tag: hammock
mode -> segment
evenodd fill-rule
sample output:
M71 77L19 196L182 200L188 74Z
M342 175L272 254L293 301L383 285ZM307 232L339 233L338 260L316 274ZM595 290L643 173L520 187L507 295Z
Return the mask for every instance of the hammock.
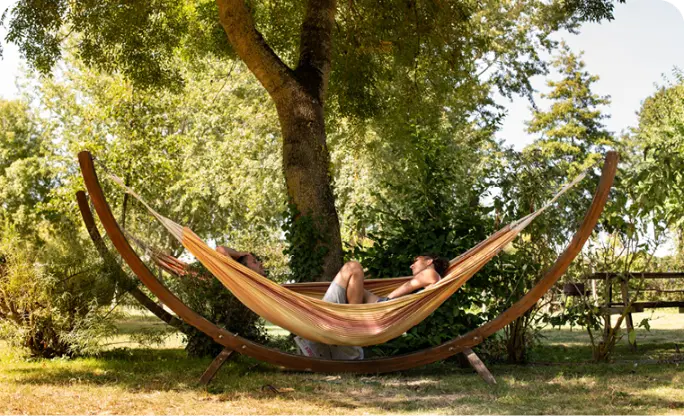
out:
M462 255L453 259L443 277L438 283L418 293L400 297L387 302L367 304L335 304L285 288L244 266L230 257L220 254L205 243L191 230L176 223L155 211L117 176L109 174L110 178L143 204L156 219L227 288L247 307L267 320L304 338L330 345L368 346L383 343L399 336L422 321L446 300L507 245L536 218L549 207L562 195L587 175L583 173L565 185L549 202L533 213L505 227ZM376 293L383 296L402 283L396 281L383 286L384 290ZM320 295L320 286L308 285L308 294L314 294Z
M145 286L182 320L210 337L219 344L256 359L295 370L325 372L381 373L405 370L441 360L478 345L487 337L495 333L521 316L539 300L560 278L580 251L591 234L606 203L613 183L619 158L617 152L608 152L594 197L581 224L564 251L530 291L496 318L462 335L437 346L402 355L364 360L329 360L291 354L258 344L219 327L207 320L185 305L156 278L132 249L113 215L102 190L89 152L83 151L78 156L84 181L98 215L111 241L124 260ZM86 204L79 204L87 229L95 228L94 219Z
M168 273L177 277L187 277L194 274L189 264L171 255L164 253L161 249L148 245L128 232L124 231L126 238L140 248L150 259L153 263ZM390 293L395 289L411 279L412 277L385 278L381 279L364 279L364 288L379 296L383 296ZM302 282L298 283L280 284L283 287L306 296L322 299L331 282ZM203 276L196 275L195 278L203 278Z

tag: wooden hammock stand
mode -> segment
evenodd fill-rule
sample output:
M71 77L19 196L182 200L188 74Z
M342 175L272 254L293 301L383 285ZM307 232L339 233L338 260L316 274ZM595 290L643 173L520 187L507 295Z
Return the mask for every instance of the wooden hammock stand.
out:
M100 234L91 211L86 193L81 190L76 193L77 202L86 228L94 244L102 259L113 267L116 263L113 258ZM182 322L165 310L139 290L137 287L129 288L129 293L151 312L165 322L179 330L183 331ZM460 361L462 366L469 365L481 376L483 380L489 384L497 384L495 379L485 365L475 353L470 349L466 349L461 354L462 359ZM234 350L225 347L215 358L202 375L199 381L200 385L208 385L223 365L230 359L235 357ZM127 276L120 265L116 271L121 276Z
M152 293L181 319L209 336L215 341L226 348L223 353L225 357L220 363L212 363L208 371L216 364L215 372L226 359L235 351L272 364L294 370L330 373L345 372L365 374L394 372L429 364L469 350L522 315L540 299L557 281L580 251L591 234L606 203L616 173L619 156L616 152L608 152L594 197L581 225L564 251L531 290L498 317L463 335L437 346L398 356L357 361L349 360L329 360L296 355L269 348L239 336L217 326L187 307L156 278L134 251L121 230L109 207L96 174L91 154L85 151L78 154L80 166L88 192L101 222L114 246L131 269Z
M89 206L87 196L84 191L77 191L76 196L78 205L88 232L102 259L113 267L116 263L113 258L100 234ZM139 290L136 286L128 289L129 293L151 312L165 322L179 330L183 331L182 322L165 310ZM487 384L496 384L496 380L474 351L470 349L466 349L459 355L462 357L459 361L462 366L471 366L481 377ZM223 365L232 358L235 357L234 350L225 347L215 358L202 375L199 380L200 385L208 385ZM127 276L120 265L116 271L121 276Z

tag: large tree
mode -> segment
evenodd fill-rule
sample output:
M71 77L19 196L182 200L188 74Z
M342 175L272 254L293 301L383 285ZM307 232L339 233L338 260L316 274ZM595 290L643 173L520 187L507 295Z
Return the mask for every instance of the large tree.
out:
M366 119L395 108L423 108L438 113L451 106L481 112L493 86L505 95L530 93L529 77L547 71L538 51L554 46L548 35L561 28L575 30L582 21L612 19L613 0L425 1L366 1L302 0L289 2L229 0L194 0L113 1L21 0L12 8L7 40L16 43L31 65L48 73L59 58L61 41L68 35L76 35L79 54L88 64L109 70L119 70L139 84L181 88L183 79L170 63L178 55L191 59L204 52L241 58L275 102L283 139L283 166L288 196L300 216L310 217L318 229L318 244L324 251L322 279L331 279L342 264L342 246L330 175L330 159L326 139L325 109L334 109L337 115Z
M558 54L551 62L560 79L547 81L548 92L541 97L550 101L548 109L533 108L532 118L527 123L529 133L539 137L520 153L510 152L509 174L503 176L501 198L497 203L509 217L518 218L541 207L559 187L587 169L591 180L585 180L562 198L562 208L555 208L552 215L547 214L535 221L527 230L532 237L515 242L515 253L505 256L499 262L516 265L510 268L501 267L503 288L512 290L514 298L524 295L537 281L544 270L551 266L566 242L567 237L581 220L598 180L597 162L601 161L608 150L615 148L615 139L602 123L608 116L603 108L610 103L610 97L597 95L593 90L599 78L587 71L580 54L576 55L563 43ZM539 317L537 308L533 308L507 326L505 331L508 360L512 362L524 362L527 358L527 349L532 343ZM507 276L505 272L515 271L516 276Z

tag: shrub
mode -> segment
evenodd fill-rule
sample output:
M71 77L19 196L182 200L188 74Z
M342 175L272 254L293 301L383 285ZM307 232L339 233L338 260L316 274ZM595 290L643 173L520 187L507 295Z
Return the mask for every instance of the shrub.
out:
M413 220L402 220L397 217L388 217L383 223L382 229L376 232L369 233L369 238L374 242L372 246L356 246L349 254L364 265L369 276L376 277L404 276L411 273L409 268L415 256L425 252L433 252L449 258L462 253L487 237L492 228L492 221L481 213L476 206L452 207L449 211L438 208L429 210L435 214L431 217L416 212ZM440 344L478 326L488 318L488 314L482 314L479 309L489 296L488 282L491 265L488 264L465 285L423 321L403 335L373 349L373 353L379 355L393 355Z
M175 277L168 283L170 287L179 298L189 307L213 323L241 336L262 343L266 341L266 333L263 320L243 304L226 288L199 262L190 264L189 271L185 276ZM193 328L186 333L186 351L191 356L215 356L224 348L209 337Z
M102 339L114 333L113 316L110 309L114 296L114 289L107 279L102 279L102 266L91 253L84 250L75 236L67 235L65 239L50 239L47 244L39 249L19 237L9 226L5 224L0 237L0 336L12 345L27 348L31 355L49 358L57 356L68 356L97 353L100 349Z

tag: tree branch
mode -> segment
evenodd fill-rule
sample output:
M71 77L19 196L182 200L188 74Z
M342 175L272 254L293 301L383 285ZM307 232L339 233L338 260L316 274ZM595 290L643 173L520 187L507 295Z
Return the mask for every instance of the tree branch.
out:
M281 89L284 85L294 81L293 71L285 65L265 41L262 36L256 29L252 15L245 4L244 0L216 0L219 11L219 18L231 44L238 55L245 63L249 69L257 78L271 96L276 99Z
M336 0L308 0L305 15L301 30L299 63L295 72L299 81L315 99L323 104L327 90L331 66L332 44L332 33L335 22Z

